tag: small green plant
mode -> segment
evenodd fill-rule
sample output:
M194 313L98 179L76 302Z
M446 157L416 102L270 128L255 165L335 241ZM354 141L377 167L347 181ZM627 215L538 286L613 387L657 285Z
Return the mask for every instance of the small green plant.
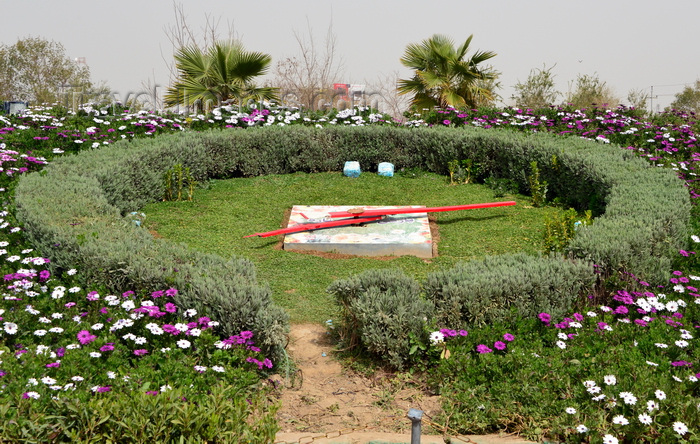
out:
M511 179L503 178L498 178L491 176L485 180L485 184L492 189L495 197L503 197L507 194L513 194L517 193L518 189L517 182Z
M448 169L450 177L450 184L453 185L462 183L467 184L472 183L475 178L478 174L481 168L480 164L475 162L471 159L464 160L453 160L448 162Z
M374 394L379 399L375 401L374 400L373 404L383 409L388 409L395 400L395 395L394 391L389 388L385 388L378 394Z
M588 209L581 218L574 209L570 209L561 214L556 214L546 219L543 236L544 244L543 242L544 253L563 252L574 236L576 230L581 226L592 224L592 212Z
M197 183L194 179L189 167L183 167L182 164L176 164L164 173L164 185L165 189L163 199L165 201L179 201L183 200L183 190L187 189L187 200L192 201L194 189Z
M540 177L540 170L536 161L530 161L531 173L528 177L528 182L534 207L540 207L544 205L546 200L547 188L548 185L546 181L542 181Z

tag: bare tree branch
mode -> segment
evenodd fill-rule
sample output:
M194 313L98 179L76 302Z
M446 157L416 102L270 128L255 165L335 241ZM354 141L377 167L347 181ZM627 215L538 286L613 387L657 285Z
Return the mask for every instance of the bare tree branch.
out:
M332 19L327 30L323 45L323 51L318 50L318 46L310 23L307 17L307 29L305 34L295 31L294 36L299 49L299 55L286 58L278 62L275 68L274 79L272 83L280 89L283 104L315 110L333 103L336 94L331 85L342 78L343 63L342 59L337 53L337 39L334 33Z
M404 112L408 110L410 106L410 97L398 94L397 85L400 76L397 70L387 74L379 74L375 80L371 82L366 82L367 86L363 97L365 104L372 107L383 113L390 114L395 120L404 121Z

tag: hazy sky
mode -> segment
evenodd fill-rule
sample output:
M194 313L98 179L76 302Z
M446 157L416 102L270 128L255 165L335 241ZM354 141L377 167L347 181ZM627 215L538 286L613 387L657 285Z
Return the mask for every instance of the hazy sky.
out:
M693 0L587 0L540 0L518 1L500 0L420 1L356 0L351 2L299 0L258 2L200 0L181 2L190 25L195 31L203 28L207 16L218 20L221 37L228 36L229 24L247 49L269 53L275 62L300 53L293 32L306 33L308 20L318 44L322 44L331 21L337 38L337 49L344 62L344 75L336 81L340 83L370 83L395 71L405 78L411 73L398 62L407 44L420 41L436 33L447 34L459 44L473 33L472 50L490 50L499 54L490 61L501 72L502 96L507 104L517 81L525 81L531 69L554 66L558 90L565 92L578 74L597 74L623 101L631 89L655 90L654 104L667 105L682 88L700 78L700 25L700 2ZM48 1L0 0L0 43L13 44L21 37L38 36L63 43L69 57L85 57L95 82L103 81L124 100L127 93L141 90L146 80L165 88L169 83L169 72L165 58L171 61L173 49L164 29L176 24L172 0L120 0L111 2L74 0Z

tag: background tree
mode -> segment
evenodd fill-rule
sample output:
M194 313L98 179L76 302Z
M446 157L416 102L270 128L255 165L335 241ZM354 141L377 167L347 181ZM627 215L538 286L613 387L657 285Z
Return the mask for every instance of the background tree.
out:
M254 79L266 73L272 60L268 54L246 51L238 41L217 42L205 52L196 45L185 46L179 49L175 55L175 66L177 70L177 79L168 89L165 96L165 106L173 106L181 104L188 106L199 104L206 106L232 103L243 105L245 100L277 100L276 88L255 86Z
M205 22L201 29L197 30L190 25L182 3L173 2L174 24L169 24L163 28L165 34L171 44L171 48L172 52L168 54L161 53L163 59L170 71L170 83L174 83L178 77L178 72L173 62L175 55L181 48L193 46L201 48L208 48L214 45L218 41L235 41L239 40L238 36L235 32L232 22L227 23L227 32L223 37L220 29L221 21L221 17L216 17L209 14L204 14ZM143 85L145 90L149 90L152 84Z
M577 108L600 107L614 107L620 104L620 99L616 97L611 88L607 86L606 82L600 80L597 74L589 75L583 75L579 74L576 80L573 90L570 89L569 93L566 99L567 103Z
M627 97L627 101L629 104L629 106L645 113L648 105L649 93L644 90L640 89L632 89L628 91Z
M497 72L490 67L482 69L479 65L497 55L490 51L478 51L469 58L465 59L473 34L462 44L456 47L451 39L447 36L436 34L418 44L409 44L400 60L403 65L415 71L411 79L401 79L398 83L398 93L412 95L411 107L419 111L425 108L442 107L474 107L481 103L494 100L494 92L488 88L488 82L497 78Z
M335 92L332 88L333 83L340 82L343 76L343 62L337 53L336 40L332 23L328 27L324 41L320 44L316 42L311 25L307 22L307 35L303 35L295 31L294 35L300 52L298 56L288 57L276 64L273 83L280 90L282 102L287 105L300 107L315 110L334 103L334 96Z
M697 80L693 86L686 86L682 92L675 94L675 99L670 105L671 109L700 113L700 80Z
M94 93L88 65L76 63L68 57L62 44L39 37L28 37L19 40L13 45L0 44L0 99L7 100L27 101L36 104L46 103L50 104L71 101L74 94L81 94L84 99Z
M514 87L515 93L511 98L515 101L515 105L522 108L538 109L545 108L555 103L557 98L561 93L555 89L555 85L554 76L552 72L553 67L548 68L544 64L542 69L535 69L531 70L528 77L524 83L518 82Z
M398 94L397 87L399 76L399 72L395 71L389 74L379 74L373 81L364 81L367 86L365 96L367 100L366 104L379 111L388 114L394 119L400 121L404 120L404 113L409 109L409 96Z

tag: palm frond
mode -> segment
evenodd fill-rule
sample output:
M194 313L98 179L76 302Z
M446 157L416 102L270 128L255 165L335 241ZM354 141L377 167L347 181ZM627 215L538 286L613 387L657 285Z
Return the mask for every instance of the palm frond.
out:
M434 106L452 106L456 107L475 106L484 98L493 98L493 92L479 85L491 85L496 88L495 83L484 83L485 80L495 80L499 74L491 69L483 69L478 66L496 55L493 51L477 51L470 59L466 57L474 35L470 35L460 46L456 47L450 38L441 34L436 34L418 43L407 44L404 54L400 60L402 64L414 70L413 78L399 80L397 87L399 94L413 95L410 105L415 109L430 108Z

